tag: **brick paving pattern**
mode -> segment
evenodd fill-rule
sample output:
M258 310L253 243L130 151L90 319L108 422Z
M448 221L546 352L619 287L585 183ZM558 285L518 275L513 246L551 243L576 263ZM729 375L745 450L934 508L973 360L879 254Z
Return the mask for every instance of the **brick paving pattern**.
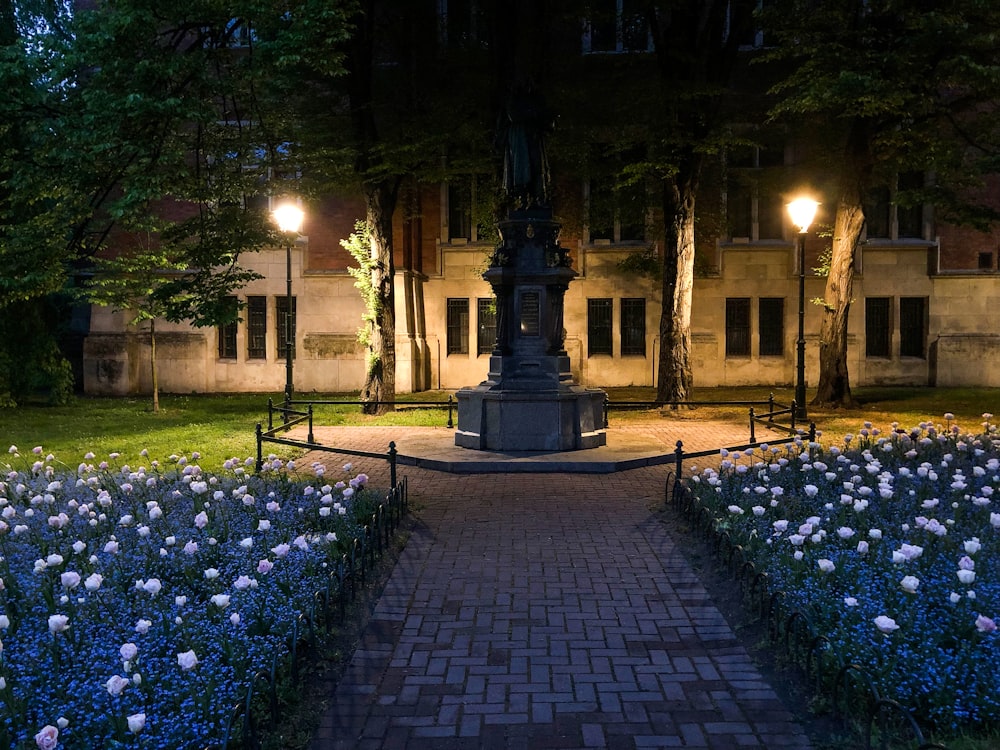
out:
M454 475L403 466L415 512L413 529L309 750L499 748L776 748L802 750L811 747L806 735L751 661L652 508L662 502L666 468L653 466L608 474L502 474ZM328 454L311 454L306 461L321 460L335 476L344 460ZM377 481L385 472L384 461L355 461ZM372 450L383 450L385 433L366 432Z

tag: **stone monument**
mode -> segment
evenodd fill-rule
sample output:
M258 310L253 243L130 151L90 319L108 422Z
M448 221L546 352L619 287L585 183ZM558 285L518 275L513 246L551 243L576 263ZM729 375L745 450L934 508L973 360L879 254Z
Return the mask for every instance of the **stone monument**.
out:
M582 387L573 381L568 354L564 348L563 308L565 291L577 273L572 269L568 251L558 245L559 223L554 221L549 200L549 174L543 138L552 123L539 99L529 89L515 93L501 120L498 141L504 152L503 189L508 201L507 218L498 222L500 241L483 276L492 286L496 302L496 343L490 359L488 378L477 386L458 390L458 423L455 445L473 449L496 451L566 451L598 447L607 444L603 417L604 391Z

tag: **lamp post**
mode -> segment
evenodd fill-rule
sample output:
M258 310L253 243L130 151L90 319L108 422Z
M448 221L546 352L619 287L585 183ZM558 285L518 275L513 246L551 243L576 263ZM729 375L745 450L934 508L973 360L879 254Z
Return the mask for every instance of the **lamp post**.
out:
M302 224L304 213L297 205L290 203L284 203L273 209L273 217L280 230L284 235L286 255L286 301L285 334L286 379L285 384L285 408L288 409L293 395L293 362L294 346L292 322L293 299L292 291L291 250Z
M805 308L805 246L806 234L819 204L811 199L803 197L792 201L787 206L792 222L798 229L797 243L798 255L798 328L795 397L796 406L795 419L803 421L807 419L805 375L805 345L804 330Z

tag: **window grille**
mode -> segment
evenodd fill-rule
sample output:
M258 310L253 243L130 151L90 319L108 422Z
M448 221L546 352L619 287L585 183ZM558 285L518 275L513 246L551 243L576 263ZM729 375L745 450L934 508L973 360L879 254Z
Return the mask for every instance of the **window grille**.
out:
M266 297L260 296L247 296L247 303L247 355L248 359L266 359Z
M762 298L758 300L759 307L758 311L759 325L759 356L782 356L784 352L784 298Z
M866 357L890 357L890 298L866 298L865 307Z
M588 356L613 354L612 331L612 301L609 297L588 299Z
M468 354L469 350L469 299L449 298L447 302L447 355Z
M750 356L750 298L727 298L726 303L726 356Z
M622 298L621 303L621 356L646 356L646 329L645 322L646 300L642 298Z
M477 352L481 355L491 354L496 344L496 313L495 300L491 298L478 298L477 303L477 319L478 323L477 344Z
M918 297L904 297L899 299L900 309L900 357L908 357L925 358L926 352L926 315L927 303L926 298Z
M276 310L277 340L276 344L277 348L277 359L284 359L286 356L286 319L288 315L288 300L287 296L278 296L276 299ZM296 335L296 298L292 296L291 303L291 329L292 359L296 357L295 347Z

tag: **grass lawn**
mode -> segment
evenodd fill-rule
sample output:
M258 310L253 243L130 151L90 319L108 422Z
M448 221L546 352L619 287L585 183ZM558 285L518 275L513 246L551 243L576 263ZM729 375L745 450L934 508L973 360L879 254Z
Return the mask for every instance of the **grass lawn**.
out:
M64 408L30 404L0 412L0 441L27 451L37 445L74 467L88 451L100 457L116 451L132 462L143 447L157 458L200 452L202 465L214 470L230 457L244 458L255 453L254 429L257 422L266 422L266 404L269 395L279 404L281 394L235 394L229 395L162 395L160 413L153 414L149 397L96 398L80 397ZM837 442L844 433L856 433L865 420L886 431L895 420L905 427L927 420L940 422L947 411L954 414L958 423L968 429L980 424L983 412L1000 413L1000 389L960 388L879 387L854 389L861 408L854 410L809 410L809 417L826 438ZM319 425L358 425L445 426L448 412L443 407L407 408L379 417L364 416L357 405L333 406L316 406L313 419ZM640 420L748 419L748 406L703 406L676 410L612 410L609 426ZM751 388L697 388L693 401L764 401L773 390L776 400L787 405L792 397L792 389ZM654 388L608 388L612 401L647 401L655 399ZM400 395L400 403L415 404L447 401L450 391L433 391ZM301 397L322 400L356 400L357 394L305 394Z

